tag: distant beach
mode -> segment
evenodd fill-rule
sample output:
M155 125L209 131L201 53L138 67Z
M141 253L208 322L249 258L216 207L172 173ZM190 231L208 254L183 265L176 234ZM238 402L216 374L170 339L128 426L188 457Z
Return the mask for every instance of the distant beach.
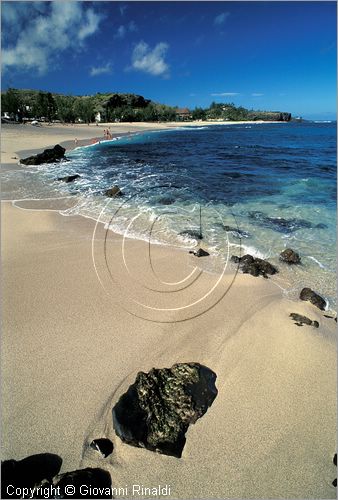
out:
M208 145L222 168L226 166L226 155L230 155L233 167L212 180L213 204L225 194L214 186L234 182L245 188L245 178L235 164L243 149L252 143L256 148L252 155L259 168L265 168L261 158L282 164L264 145L247 127L289 127L286 123L188 122L163 123L80 125L5 125L2 129L2 157L5 194L2 204L3 294L2 390L3 394L2 442L3 460L49 451L63 457L62 472L85 467L103 467L111 473L114 488L122 488L120 498L130 498L133 483L147 487L170 484L170 498L336 498L332 483L337 471L331 460L336 450L336 328L334 307L325 312L295 295L286 296L279 281L244 274L231 262L223 272L207 263L213 256L198 258L188 252L202 246L212 252L218 245L219 226L209 234L211 180L208 191L195 200L196 207L202 206L203 239L196 242L189 234L174 244L159 244L151 245L151 267L148 238L127 238L113 230L112 217L125 198L107 200L108 215L101 225L90 219L96 209L101 217L105 188L117 184L127 196L129 187L143 176L163 181L163 191L153 191L160 211L153 214L142 196L134 202L149 218L154 227L178 204L170 187L189 176L176 158L180 156L174 141L181 141L185 169L194 164L193 148L207 148L194 128L219 138ZM193 361L209 366L216 372L218 395L209 411L187 431L187 441L180 459L129 446L117 437L112 426L111 408L134 381L137 372ZM257 234L271 239L271 235L298 251L297 230L306 236L317 233L331 242L329 207L311 216L306 206L296 220L290 208L277 207L280 222L267 203L265 211L250 205L247 210L253 216L226 220L224 214L232 214L236 201L229 191L221 221L229 255L250 253L250 237L255 242L256 234L247 223L258 224ZM42 168L18 166L18 160L56 144L64 145L71 161ZM103 130L109 127L113 137L132 136L130 152L123 139L114 153L108 143L86 149L91 161L77 147L103 140ZM115 452L104 461L89 445L92 440L103 436L112 440ZM224 143L224 158L219 148L223 124L235 128L236 137L243 137L243 143ZM175 223L176 232L196 227L192 199L187 194L179 208L194 214L194 222ZM81 174L81 193L75 185L54 182L58 175ZM206 156L200 170L189 177L196 181L204 175L206 186L213 167ZM191 272L202 274L187 287L169 294L171 284L183 282ZM303 176L287 194L299 203L306 182ZM318 322L319 327L297 325L289 315L294 312ZM257 197L265 195L263 190L274 187L265 170ZM257 175L246 161L242 160L246 174ZM150 181L139 188L149 194L153 186ZM165 177L175 167L180 170L176 178ZM149 132L150 149L140 135ZM102 171L97 170L97 154L102 156ZM162 129L162 150L155 144ZM90 187L101 191L97 198L91 196ZM332 172L323 170L323 184ZM191 131L173 131L178 127L191 127ZM157 170L151 161L157 151ZM39 174L29 178L26 173L34 170ZM283 269L276 253L274 264ZM248 196L253 193L252 185L247 184ZM266 193L277 200L280 193ZM303 257L305 271L310 263ZM130 182L122 185L123 174ZM113 159L119 165L110 170ZM290 151L290 163L296 154Z

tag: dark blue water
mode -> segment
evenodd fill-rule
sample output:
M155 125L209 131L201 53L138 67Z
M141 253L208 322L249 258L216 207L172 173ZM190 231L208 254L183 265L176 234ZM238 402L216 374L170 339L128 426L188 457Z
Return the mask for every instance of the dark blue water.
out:
M200 230L200 209L202 218L203 246L220 260L227 258L229 246L232 254L249 252L267 258L282 270L275 280L292 295L296 296L301 286L311 286L328 298L332 307L335 303L336 203L336 123L279 123L281 124L221 125L144 133L75 150L69 155L71 162L64 165L39 169L39 175L44 177L47 187L58 174L78 172L83 178L75 184L62 186L62 193L81 193L81 200L68 214L79 213L108 222L111 228L121 233L127 229L128 236L152 240L160 243L191 247L197 244L194 238L180 232ZM278 254L287 246L301 253L303 265L292 269L279 263ZM112 200L102 212L107 200L103 195L104 190L115 184L120 186L125 195L122 199ZM52 182L52 186L60 192L60 185Z

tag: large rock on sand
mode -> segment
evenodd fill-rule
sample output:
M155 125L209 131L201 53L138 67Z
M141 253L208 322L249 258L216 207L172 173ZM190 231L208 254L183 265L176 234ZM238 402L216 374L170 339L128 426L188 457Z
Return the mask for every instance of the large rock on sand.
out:
M300 299L304 301L308 301L310 302L321 310L325 310L327 305L325 299L309 288L303 288L300 294Z
M66 150L58 144L53 147L55 148L45 150L41 153L28 157L25 159L21 159L20 162L25 165L39 165L45 163L51 163L58 162L63 159Z
M299 326L303 326L304 324L306 325L313 326L318 329L319 325L318 321L314 320L312 320L309 318L305 316L301 315L297 313L291 313L289 316L294 320L296 325Z
M153 368L149 373L138 372L136 380L122 396L112 410L115 433L125 442L136 447L144 447L150 450L180 458L186 441L185 434L190 424L194 423L205 414L217 395L217 390L215 386L216 374L205 366L195 363L178 363L169 368L157 369Z
M192 254L197 257L203 257L211 255L208 252L201 248L200 248L196 251L189 251L189 254Z

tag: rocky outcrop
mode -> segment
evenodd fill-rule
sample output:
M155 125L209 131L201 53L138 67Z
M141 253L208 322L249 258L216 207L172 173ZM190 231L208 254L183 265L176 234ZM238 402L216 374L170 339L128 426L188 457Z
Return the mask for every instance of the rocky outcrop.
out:
M210 254L206 251L201 248L200 248L196 251L189 251L189 254L193 254L194 256L199 257L209 256Z
M121 397L112 410L114 428L117 435L125 442L133 446L146 448L150 450L180 458L186 441L185 434L190 424L194 423L205 414L207 410L212 404L217 395L217 390L215 386L216 374L205 366L195 363L180 363L174 365L170 368L152 369L149 373L139 372L135 381Z
M75 174L73 175L69 175L62 177L57 178L58 181L62 181L66 183L70 183L76 180L81 177L79 174Z
M289 316L294 320L296 325L299 326L303 326L304 324L306 325L313 326L316 328L320 327L318 322L314 320L314 321L305 316L295 313L291 313Z
M286 249L280 253L280 260L289 264L299 264L301 261L301 259L298 253L289 248Z
M261 111L263 112L257 111L253 111L251 112L250 113L250 119L254 120L275 121L290 121L292 116L291 113L285 112L273 112L265 111L267 112Z
M45 163L51 163L58 162L64 159L64 155L66 150L58 144L51 149L47 149L40 153L36 155L31 156L25 159L21 159L19 163L26 165L39 165Z
M256 258L248 254L242 257L234 256L231 257L231 262L238 263L243 273L247 274L251 274L251 275L256 277L260 275L266 278L269 277L266 275L273 275L278 273L278 269L270 263L264 259Z
M99 452L103 457L107 457L108 456L113 452L114 448L114 446L110 439L104 438L97 438L99 439L95 439L90 443L90 447Z
M111 198L117 197L121 197L123 194L119 187L115 185L109 189L105 191L105 195L108 197L113 197Z
M327 305L325 299L309 288L303 288L301 292L300 293L300 299L304 301L308 301L310 302L321 310L325 310Z

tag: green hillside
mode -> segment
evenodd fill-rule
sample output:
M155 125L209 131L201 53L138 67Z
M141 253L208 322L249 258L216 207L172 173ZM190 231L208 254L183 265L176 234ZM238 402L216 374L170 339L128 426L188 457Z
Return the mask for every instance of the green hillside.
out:
M211 103L209 108L196 108L192 110L185 109L181 110L176 107L169 106L155 102L140 95L129 93L96 93L95 95L79 96L66 95L35 90L15 89L11 88L1 94L1 114L7 118L18 121L32 120L57 121L68 123L81 122L90 123L96 120L106 122L136 122L188 120L232 120L236 121L245 120L290 121L291 113L275 111L256 111L236 106L231 103Z

